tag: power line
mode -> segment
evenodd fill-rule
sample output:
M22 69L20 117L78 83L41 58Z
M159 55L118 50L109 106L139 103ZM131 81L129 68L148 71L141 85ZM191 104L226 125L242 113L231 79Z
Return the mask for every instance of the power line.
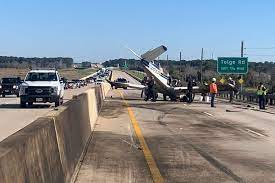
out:
M275 47L261 47L263 48L260 47L256 48L258 47L253 48L253 47L249 48L243 48L245 49L256 50L254 49L258 50L256 49L261 50L266 50L275 49Z
M250 56L257 56L270 57L275 57L275 55L265 55L251 54L245 54L243 55Z

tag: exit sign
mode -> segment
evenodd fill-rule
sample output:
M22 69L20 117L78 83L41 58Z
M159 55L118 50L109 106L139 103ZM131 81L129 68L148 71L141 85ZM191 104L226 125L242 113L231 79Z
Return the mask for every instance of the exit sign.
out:
M217 72L220 74L246 74L248 71L248 58L246 57L218 57L217 66Z

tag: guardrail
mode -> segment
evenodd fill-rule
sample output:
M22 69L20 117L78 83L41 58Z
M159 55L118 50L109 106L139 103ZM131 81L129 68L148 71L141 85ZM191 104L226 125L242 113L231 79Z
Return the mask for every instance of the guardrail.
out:
M243 102L252 103L258 103L258 98L257 94L254 93L242 92L239 93L234 96L234 98L235 100ZM275 94L267 94L266 99L266 103L268 103L270 105L275 105ZM230 96L229 92L222 92L217 95L217 96L221 98L229 99L230 97Z

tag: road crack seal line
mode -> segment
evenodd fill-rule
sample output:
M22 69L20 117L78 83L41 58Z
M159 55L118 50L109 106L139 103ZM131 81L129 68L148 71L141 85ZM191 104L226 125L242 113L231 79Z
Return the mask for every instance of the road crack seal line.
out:
M164 180L156 163L148 146L144 138L140 127L139 126L138 122L136 119L133 111L127 102L124 98L123 93L119 91L119 93L125 104L125 105L127 108L129 116L135 131L136 135L137 136L140 143L140 147L141 147L146 161L150 170L153 180L156 183L164 183Z
M240 182L245 182L242 178L237 175L231 170L217 160L213 157L204 151L193 144L189 143L189 145L203 157L211 164L215 167L222 171L226 174L233 178L235 181Z
M267 135L259 134L261 135L257 134L255 134L259 132L253 133L256 131L251 132L253 131L249 130L251 129L247 130L248 128L238 128L231 124L229 124L216 118L214 115L210 116L211 115L207 115L208 117L209 118L210 118L215 121L221 123L226 126L232 129L234 129L240 132L248 134L248 135L253 137L256 138L260 136L263 137L268 137ZM198 111L197 110L188 108L189 109L185 108L187 109L185 110L189 110L193 112L202 115L200 114L205 114L204 112ZM230 123L232 121L225 120Z
M187 139L183 137L182 137L184 142L191 147L198 153L207 161L212 165L229 176L233 179L238 182L243 183L245 182L242 178L237 175L230 169L224 165L216 159L206 152L204 151L196 145L192 143ZM178 132L172 129L167 126L167 129L172 133L178 134L182 134L181 131ZM191 111L195 112L196 113L201 114L200 112L196 111L191 109Z
M142 150L142 148L138 146L134 143L131 143L121 138L119 139L121 140L132 147L134 147L139 150Z
M268 137L266 135L256 132L250 129L246 128L245 130L258 136L264 137Z
M229 176L233 179L238 182L243 183L245 182L242 178L237 175L230 169L224 165L216 159L206 152L204 151L196 145L192 143L187 139L183 137L182 138L185 144L190 146L191 147L198 153L208 162L212 165L219 170L223 172ZM173 133L178 134L182 134L180 133L175 132L177 131L170 129L172 128L167 127L168 130Z
M202 112L205 114L209 116L213 116L213 114L206 112Z

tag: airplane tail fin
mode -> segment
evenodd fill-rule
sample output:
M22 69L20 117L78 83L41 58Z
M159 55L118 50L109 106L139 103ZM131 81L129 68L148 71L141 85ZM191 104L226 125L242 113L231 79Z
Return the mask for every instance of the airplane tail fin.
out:
M163 46L160 46L152 50L148 51L145 53L141 55L141 58L148 61L152 61L155 60L155 59L166 51L167 51L167 48L166 47L162 45Z

